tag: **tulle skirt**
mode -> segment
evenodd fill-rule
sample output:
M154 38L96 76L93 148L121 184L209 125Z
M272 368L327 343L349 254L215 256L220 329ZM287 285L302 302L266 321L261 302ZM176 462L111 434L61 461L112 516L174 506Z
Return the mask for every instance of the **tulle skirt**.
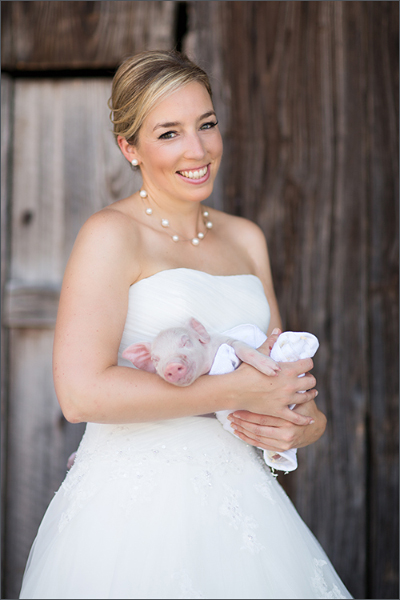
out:
M190 417L153 423L125 425L106 425L88 424L74 464L46 512L30 554L21 591L21 598L59 599L140 599L211 598L221 599L272 598L351 598L319 544L299 516L285 493L255 449L225 431L217 420L203 417Z

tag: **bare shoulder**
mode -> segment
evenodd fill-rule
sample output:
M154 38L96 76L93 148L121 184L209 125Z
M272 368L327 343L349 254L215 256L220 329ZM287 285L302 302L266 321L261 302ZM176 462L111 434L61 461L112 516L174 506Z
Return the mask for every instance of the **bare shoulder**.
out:
M122 239L131 235L132 231L135 227L135 221L128 216L123 212L110 206L111 207L106 207L90 216L83 225L78 235L78 238L84 238L88 236L94 239L107 239L118 238L122 235Z
M222 211L209 208L210 218L212 218L224 232L230 232L234 235L240 233L250 237L255 235L264 238L264 235L261 228L256 224L248 219L226 213Z
M139 233L139 229L136 222L126 214L111 207L106 207L91 216L83 225L79 232L70 257L70 263L79 268L93 268L93 264L100 263L104 270L118 268L120 274L124 273L129 280L135 280L136 278L134 258L137 252Z
M263 230L255 223L245 218L225 213L214 209L210 210L210 218L212 218L225 240L231 242L239 247L241 252L245 253L252 261L256 261L256 264L261 263L266 259L268 255L267 244Z

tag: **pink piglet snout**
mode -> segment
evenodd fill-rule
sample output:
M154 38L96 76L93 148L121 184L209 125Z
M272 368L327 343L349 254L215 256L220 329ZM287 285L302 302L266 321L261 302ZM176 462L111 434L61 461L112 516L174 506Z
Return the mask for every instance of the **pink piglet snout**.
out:
M164 376L165 380L171 383L179 383L180 380L185 378L187 371L187 367L183 363L179 362L171 362L165 367L164 372Z

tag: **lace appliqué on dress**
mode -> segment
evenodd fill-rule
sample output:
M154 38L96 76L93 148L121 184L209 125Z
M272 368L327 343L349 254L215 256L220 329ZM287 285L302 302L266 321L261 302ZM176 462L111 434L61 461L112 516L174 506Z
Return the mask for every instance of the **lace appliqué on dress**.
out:
M238 490L232 490L228 485L224 484L226 495L220 507L219 513L228 518L230 525L237 530L241 530L243 543L242 550L246 550L254 554L258 553L264 549L264 546L257 541L255 531L259 526L253 517L244 514L239 502L241 494Z
M229 474L242 474L245 465L251 464L260 471L260 477L267 471L252 447L237 446L238 441L222 432L223 442L214 452L200 452L191 450L190 443L177 447L176 443L156 442L149 448L140 451L132 442L134 437L128 426L116 425L104 430L103 434L95 441L84 436L78 450L75 462L61 486L69 504L67 509L62 513L59 523L59 531L63 530L79 511L98 493L111 482L123 488L126 492L119 495L119 509L129 512L133 503L137 502L144 503L151 501L155 487L159 485L160 479L174 465L188 463L193 466L191 481L194 491L201 496L202 505L207 504L215 482L225 478Z
M266 479L261 482L254 485L255 490L258 492L272 504L276 504L276 500L273 497L273 491L272 487L273 483L271 479L267 478L269 479Z
M180 589L180 593L177 599L200 600L204 599L204 596L198 591L194 589L193 583L189 575L186 571L182 569L181 571L174 573L172 577L174 581L176 581Z
M345 599L346 597L342 595L338 588L334 583L332 586L332 590L328 592L328 587L323 574L322 569L327 563L325 560L321 560L314 558L314 577L310 580L312 581L312 585L317 595L317 598L324 599Z

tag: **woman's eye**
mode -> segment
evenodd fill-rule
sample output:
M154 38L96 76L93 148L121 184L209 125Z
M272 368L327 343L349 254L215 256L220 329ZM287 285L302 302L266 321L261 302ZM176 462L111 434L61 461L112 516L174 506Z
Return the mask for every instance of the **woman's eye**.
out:
M214 127L218 124L218 121L214 122L208 122L202 125L201 128L202 129L210 129Z
M176 135L176 133L172 131L170 131L163 134L158 138L161 139L173 139Z

